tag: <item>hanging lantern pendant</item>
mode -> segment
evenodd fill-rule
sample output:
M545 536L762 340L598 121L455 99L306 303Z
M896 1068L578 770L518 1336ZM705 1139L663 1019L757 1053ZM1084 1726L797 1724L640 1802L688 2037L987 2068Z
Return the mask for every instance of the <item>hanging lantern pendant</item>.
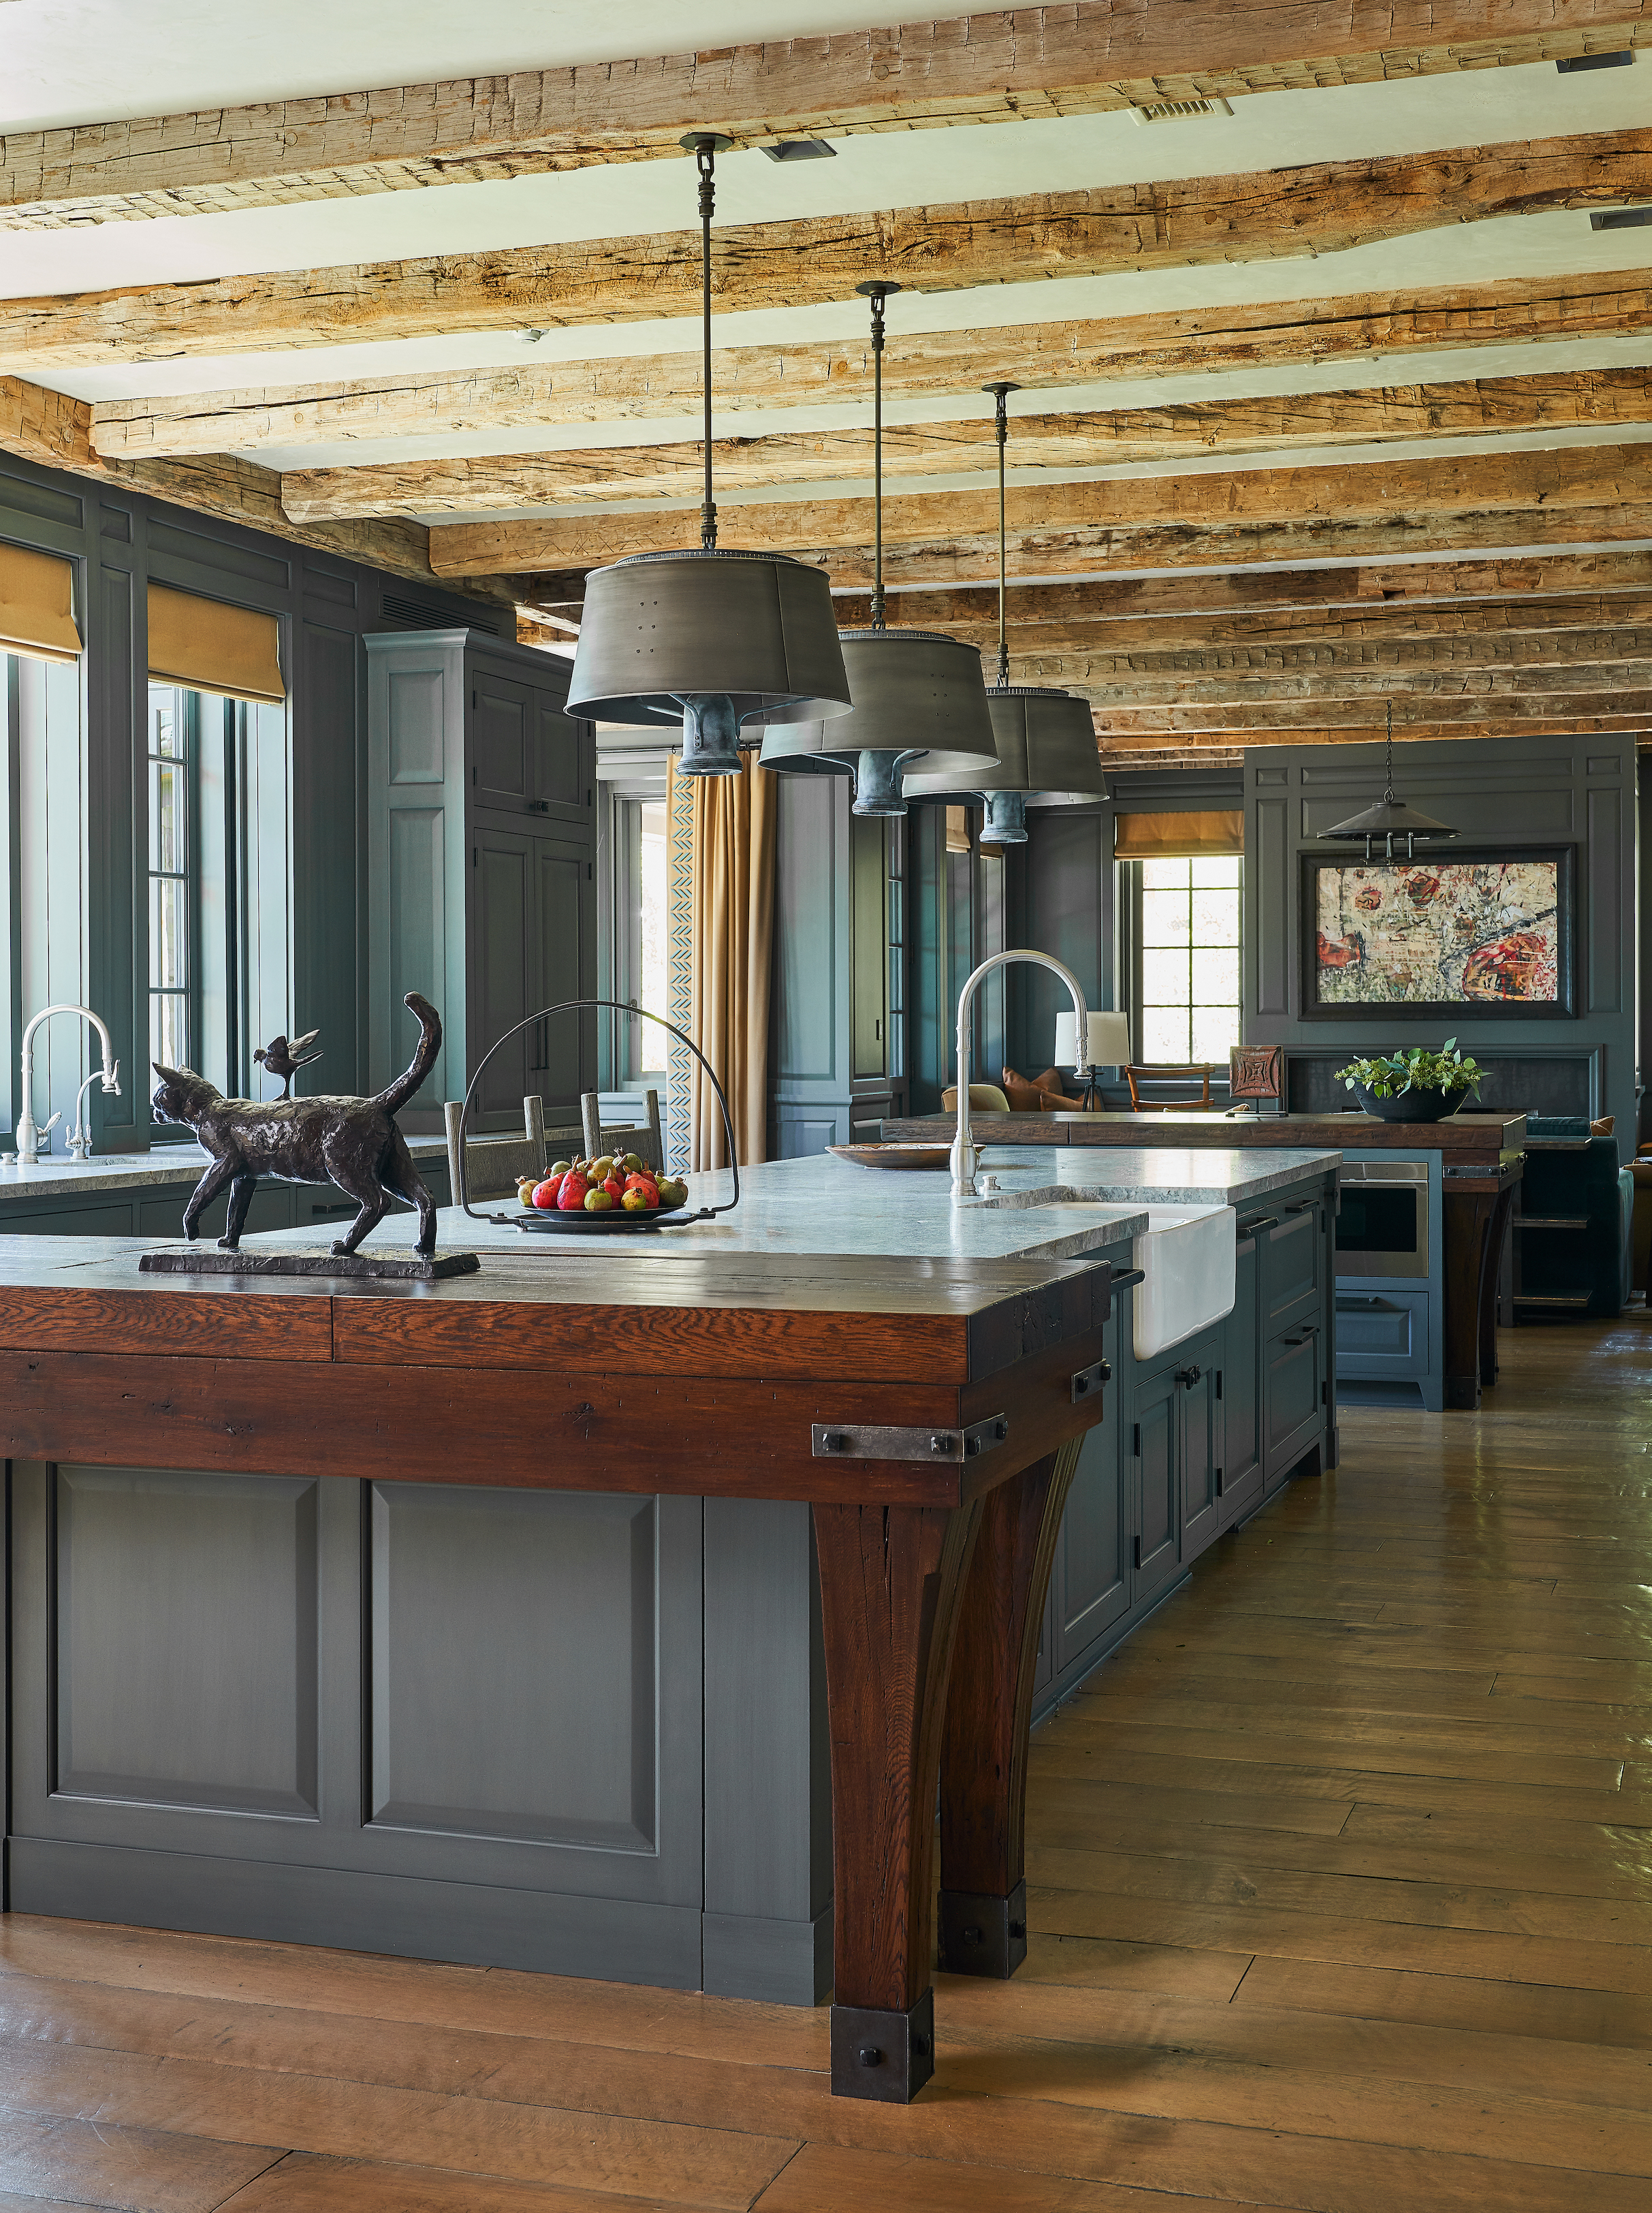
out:
M1396 799L1393 786L1393 700L1389 700L1386 710L1385 789L1382 802L1321 833L1327 838L1353 842L1363 840L1366 861L1374 859L1374 842L1381 839L1387 860L1394 860L1396 839L1404 839L1406 860L1413 859L1416 837L1449 838L1458 835L1456 830L1431 819Z

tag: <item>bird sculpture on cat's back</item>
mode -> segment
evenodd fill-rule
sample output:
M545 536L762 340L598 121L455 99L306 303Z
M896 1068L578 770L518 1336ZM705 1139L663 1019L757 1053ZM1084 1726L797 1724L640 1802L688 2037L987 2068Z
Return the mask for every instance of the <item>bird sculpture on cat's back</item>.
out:
M308 1052L320 1033L319 1027L290 1041L284 1034L275 1037L267 1046L255 1051L253 1059L263 1064L268 1073L283 1082L283 1100L290 1098L291 1080L303 1068L315 1064L322 1056L320 1051Z
M420 1040L407 1070L374 1098L314 1096L263 1102L228 1099L195 1072L153 1064L162 1080L151 1100L157 1122L188 1125L212 1160L183 1210L185 1236L194 1241L200 1214L227 1186L230 1192L226 1230L219 1247L236 1250L257 1180L262 1174L300 1183L333 1183L361 1208L344 1239L332 1245L334 1255L351 1255L387 1212L389 1196L401 1197L419 1209L418 1253L428 1259L436 1250L436 1204L416 1169L393 1115L414 1096L432 1070L441 1049L442 1030L437 1010L418 993L409 993L404 1003L421 1022Z

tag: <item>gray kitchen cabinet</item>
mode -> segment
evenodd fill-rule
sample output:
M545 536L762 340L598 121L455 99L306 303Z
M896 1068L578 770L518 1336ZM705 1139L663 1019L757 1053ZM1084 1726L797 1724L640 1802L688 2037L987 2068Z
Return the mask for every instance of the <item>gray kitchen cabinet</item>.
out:
M1150 1596L1175 1576L1181 1562L1179 1495L1180 1387L1173 1369L1165 1369L1141 1381L1135 1397L1132 1446L1137 1480L1137 1525L1133 1540L1134 1597L1137 1602Z
M1128 1612L1132 1598L1134 1538L1131 1486L1125 1480L1119 1449L1119 1393L1110 1386L1105 1395L1103 1420L1085 1436L1067 1503L1052 1583L1052 1599L1034 1695L1054 1672L1066 1667ZM1118 1300L1103 1338L1106 1358L1117 1374Z
M1254 1509L1264 1496L1264 1440L1262 1421L1262 1344L1258 1295L1260 1264L1259 1228L1272 1218L1253 1210L1241 1215L1235 1258L1236 1290L1234 1307L1224 1326L1224 1343L1217 1386L1222 1427L1217 1484L1220 1501L1216 1527L1224 1530Z
M409 990L424 992L444 1015L442 1058L428 1084L399 1119L411 1135L440 1133L442 1100L461 1097L488 1050L535 1008L596 991L594 732L564 713L569 668L560 659L464 630L373 634L365 639L369 659L369 1088L379 1089L407 1062L416 1033L400 1003ZM581 1092L596 1085L596 1016L590 1011L545 1022L509 1044L488 1067L473 1120L479 1130L519 1128L523 1095L538 1092L552 1117L571 1115Z
M770 1054L771 1113L775 1157L789 1158L819 1152L828 1144L876 1140L880 1121L905 1111L905 1082L892 993L894 904L899 894L905 824L852 814L849 777L795 773L778 776L775 935Z

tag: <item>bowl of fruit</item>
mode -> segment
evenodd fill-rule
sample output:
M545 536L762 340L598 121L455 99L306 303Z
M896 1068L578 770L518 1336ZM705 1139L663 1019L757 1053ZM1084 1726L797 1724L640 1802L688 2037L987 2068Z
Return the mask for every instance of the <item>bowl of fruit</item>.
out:
M686 1184L647 1167L636 1153L554 1162L544 1179L519 1179L518 1195L523 1210L515 1224L522 1230L582 1235L631 1234L680 1223L692 1218L683 1211L687 1196Z

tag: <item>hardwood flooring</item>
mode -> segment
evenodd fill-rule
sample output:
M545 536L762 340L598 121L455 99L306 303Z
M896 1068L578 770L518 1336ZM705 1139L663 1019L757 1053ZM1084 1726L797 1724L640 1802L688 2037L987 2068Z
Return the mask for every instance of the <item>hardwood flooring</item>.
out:
M1301 1485L1199 1564L1192 1581L1033 1741L1028 1825L1032 1957L1009 1985L938 1979L936 2081L905 2111L829 2099L826 2015L653 1990L18 1917L0 1923L0 2213L62 2205L191 2213L629 2213L689 2207L806 2213L1096 2213L1285 2207L1315 2213L1647 2213L1652 2176L1652 1316L1638 1310L1612 1326L1526 1329L1500 1339L1505 1380L1478 1417L1344 1411L1343 1468Z

